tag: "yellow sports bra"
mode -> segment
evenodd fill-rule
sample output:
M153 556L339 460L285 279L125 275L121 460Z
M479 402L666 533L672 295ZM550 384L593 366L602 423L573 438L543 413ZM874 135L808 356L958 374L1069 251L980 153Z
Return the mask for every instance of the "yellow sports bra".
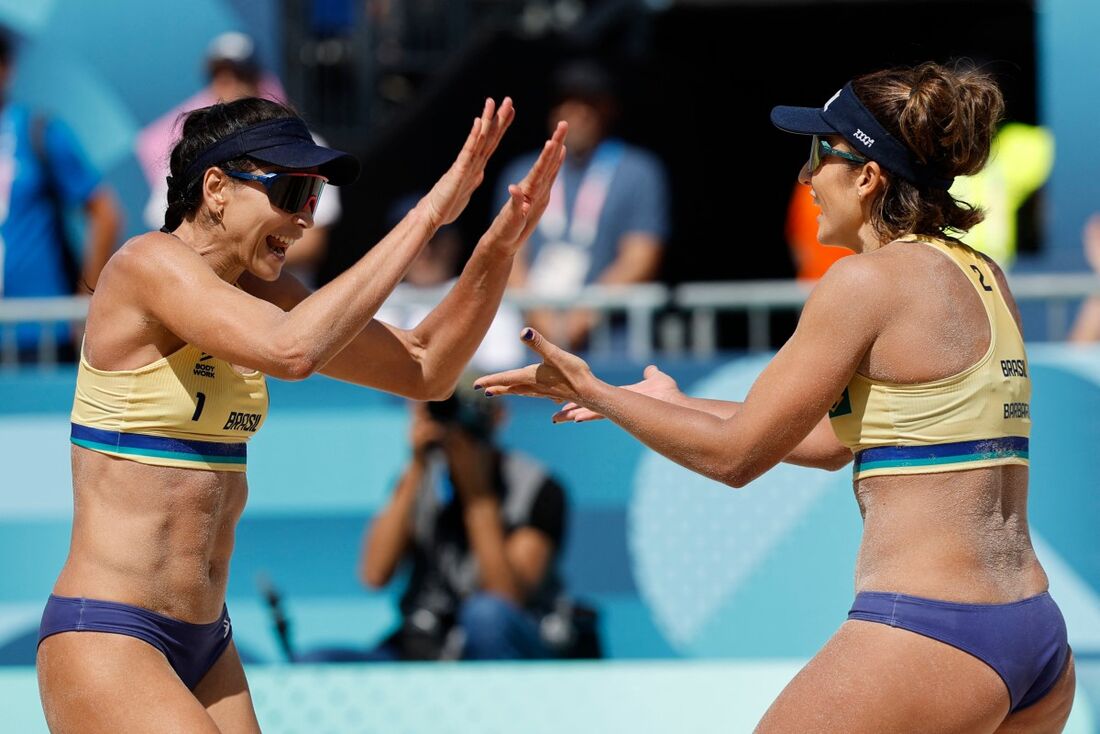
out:
M112 456L153 465L225 471L244 471L246 467L246 442L261 427L268 409L268 395L264 375L258 371L242 375L226 362L186 344L177 351L150 364L133 370L105 371L92 367L81 354L71 419L71 443Z
M829 413L837 438L854 452L855 479L883 475L913 474L955 471L1002 464L1028 464L1031 382L1023 339L987 261L966 245L942 240L910 236L902 240L931 246L951 258L970 279L984 306L990 323L990 343L986 353L977 363L955 375L926 383L904 384L875 381L857 372Z

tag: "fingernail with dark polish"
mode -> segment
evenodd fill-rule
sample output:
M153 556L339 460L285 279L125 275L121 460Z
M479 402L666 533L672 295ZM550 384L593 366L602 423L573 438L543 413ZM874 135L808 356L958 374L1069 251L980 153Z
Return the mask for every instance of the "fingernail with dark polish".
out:
M522 335L522 339L528 341L532 339L534 331L529 328L524 331Z
M473 387L476 390L482 390L483 388L483 386L475 384Z
M485 394L486 397L492 397L493 395L492 391L486 390L484 394Z

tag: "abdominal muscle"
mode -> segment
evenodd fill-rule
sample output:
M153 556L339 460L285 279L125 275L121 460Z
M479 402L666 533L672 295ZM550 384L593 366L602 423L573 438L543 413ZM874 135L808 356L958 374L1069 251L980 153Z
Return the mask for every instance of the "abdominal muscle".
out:
M856 566L856 591L895 592L947 601L983 604L1008 603L1042 593L1047 589L1048 580L1034 553L1029 533L1026 510L1028 467L1011 465L962 471L915 475L871 477L857 482L854 489L864 520L864 531Z
M97 599L127 603L190 623L206 623L218 620L223 607L236 525L247 499L247 484L244 472L222 472L153 466L107 456L73 445L74 517L70 553L53 590L56 595Z

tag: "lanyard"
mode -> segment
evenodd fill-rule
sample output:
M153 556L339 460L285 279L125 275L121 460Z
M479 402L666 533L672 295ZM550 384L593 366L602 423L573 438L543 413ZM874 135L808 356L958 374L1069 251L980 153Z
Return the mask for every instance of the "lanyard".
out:
M566 240L576 246L587 249L593 244L596 238L599 217L605 204L610 185L624 152L624 144L618 140L608 140L599 144L582 177L574 202L572 215L567 215L563 177L559 176L554 182L547 207L538 227L549 242Z
M14 124L9 110L0 110L0 167L0 227L5 223L10 210L10 203L15 171L15 137ZM4 272L5 244L0 234L0 297L4 291Z

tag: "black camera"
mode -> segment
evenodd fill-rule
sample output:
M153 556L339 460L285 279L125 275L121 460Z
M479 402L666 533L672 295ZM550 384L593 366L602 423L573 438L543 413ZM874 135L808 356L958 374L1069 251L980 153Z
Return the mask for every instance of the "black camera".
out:
M486 441L492 436L495 420L495 409L490 400L476 393L469 395L457 393L442 401L431 401L426 404L429 416L438 423L459 428L480 440Z

